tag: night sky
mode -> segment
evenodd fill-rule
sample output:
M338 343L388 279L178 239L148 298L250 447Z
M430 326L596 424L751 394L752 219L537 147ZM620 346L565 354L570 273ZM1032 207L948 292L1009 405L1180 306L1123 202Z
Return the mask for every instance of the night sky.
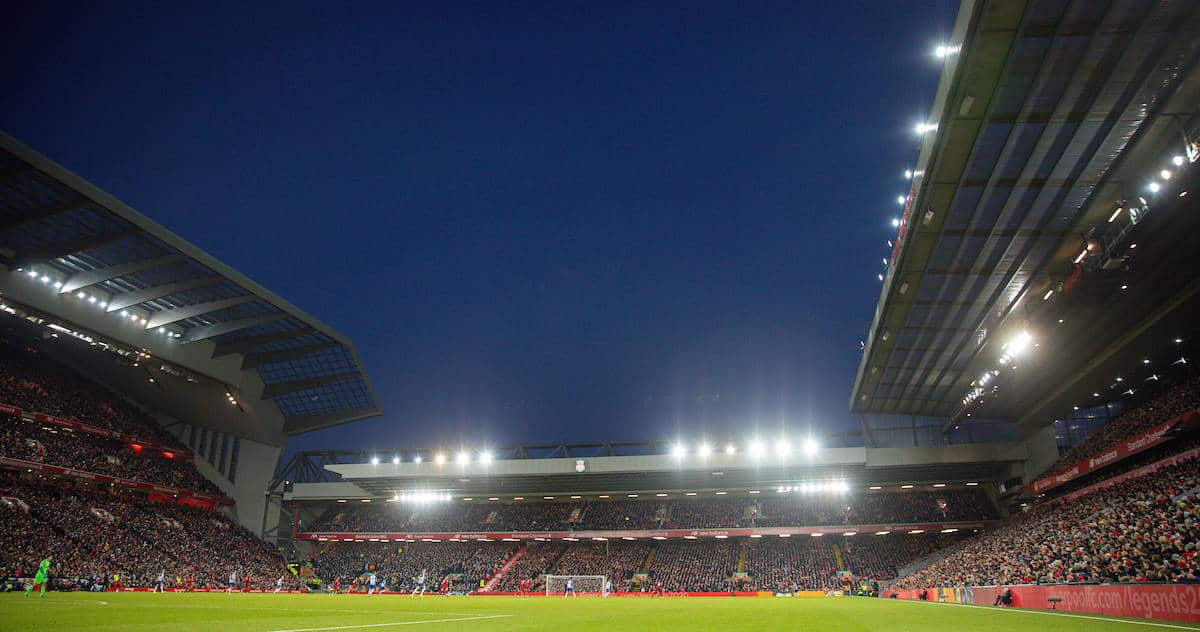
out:
M293 448L362 447L743 436L754 431L826 432L854 429L847 401L880 286L877 279L917 148L913 127L930 109L941 67L930 51L950 33L958 2L946 1L780 3L593 3L530 5L415 3L175 5L7 3L0 9L1 127L343 333L355 342L385 410L383 417L292 439Z

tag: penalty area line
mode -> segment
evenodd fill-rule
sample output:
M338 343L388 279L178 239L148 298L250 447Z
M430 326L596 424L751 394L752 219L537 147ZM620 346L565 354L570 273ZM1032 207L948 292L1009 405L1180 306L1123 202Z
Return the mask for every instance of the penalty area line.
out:
M1114 623L1149 626L1174 629L1191 630L1200 630L1200 627L1156 622L1152 621L1140 621L1101 616L1093 616L1069 613L1060 611L1048 611L1011 607L1007 608L991 607L985 605L944 602L925 602L910 600L902 600L898 599L889 601L912 603L922 603L929 605L955 606L982 609L994 612L1007 612L1055 616L1069 618L1093 620Z
M271 632L313 632L339 630L348 630L413 625L456 622L504 618L512 616L507 614L476 616L442 619L409 621L369 624L323 627L275 630Z

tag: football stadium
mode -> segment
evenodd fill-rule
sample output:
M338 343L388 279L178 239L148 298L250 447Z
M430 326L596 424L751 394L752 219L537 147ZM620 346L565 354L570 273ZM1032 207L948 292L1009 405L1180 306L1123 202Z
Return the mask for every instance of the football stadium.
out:
M417 628L443 630L1122 630L1200 629L1200 371L1200 62L1200 3L1193 0L962 0L928 60L939 72L927 116L906 131L915 148L889 223L877 298L859 349L848 350L858 368L841 411L853 428L784 425L626 439L594 440L595 434L504 444L468 437L424 444L407 440L404 420L394 420L396 445L315 447L302 436L383 418L390 381L372 380L355 344L361 333L327 326L337 300L297 305L163 225L11 134L0 138L0 630L229 630L291 632ZM344 256L318 244L291 244L317 260Z

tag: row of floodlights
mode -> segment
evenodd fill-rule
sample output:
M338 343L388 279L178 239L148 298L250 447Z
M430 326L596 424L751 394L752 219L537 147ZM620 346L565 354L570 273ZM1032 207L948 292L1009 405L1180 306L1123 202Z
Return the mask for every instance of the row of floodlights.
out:
M48 275L40 274L32 269L26 270L18 268L33 280L40 280L41 284L52 286L56 289L62 289L63 281L52 280ZM81 291L74 292L75 298L102 309L108 308L108 302L101 297ZM136 324L148 325L147 319L127 310L121 310L117 315L132 321ZM173 339L181 338L182 334L171 331L164 327L158 327L156 331Z
M685 444L677 443L670 449L670 454L677 459L682 459L693 453L702 460L715 454L716 447L703 442L691 450ZM492 463L495 459L495 454L486 450L473 453L465 450L458 453L454 459L455 463L465 466L475 462L485 465ZM768 449L763 441L756 439L746 443L745 450L751 457L759 458L768 455ZM794 452L791 443L784 438L773 443L773 451L776 456L785 457ZM819 444L815 439L809 438L802 443L803 453L811 457L819 451ZM739 447L731 443L721 449L726 456L733 456L739 453ZM444 465L449 461L447 455L439 452L434 455L433 464ZM372 465L379 465L383 462L379 456L372 456L368 462ZM397 465L405 461L400 455L394 455L390 463ZM411 462L415 464L424 463L424 458L419 454L414 456Z

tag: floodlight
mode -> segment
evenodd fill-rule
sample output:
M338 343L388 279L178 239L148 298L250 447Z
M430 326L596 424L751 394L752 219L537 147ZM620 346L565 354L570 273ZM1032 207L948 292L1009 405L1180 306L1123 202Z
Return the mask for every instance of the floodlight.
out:
M698 448L698 455L702 458L706 458L711 454L712 448L707 444L701 444Z
M805 440L804 447L805 452L808 456L812 456L816 454L819 448L818 443L811 437Z
M470 459L470 455L465 451L463 451L458 454L457 461L460 465L465 465L469 463Z
M378 465L379 463L379 458L377 457L371 457L370 462L373 465Z

